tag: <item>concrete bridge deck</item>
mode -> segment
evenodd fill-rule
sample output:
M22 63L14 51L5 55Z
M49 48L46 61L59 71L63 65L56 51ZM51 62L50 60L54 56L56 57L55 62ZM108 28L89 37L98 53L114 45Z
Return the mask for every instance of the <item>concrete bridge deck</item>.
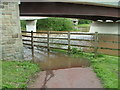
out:
M92 4L88 2L87 3L83 2L82 3L80 2L73 2L75 3L69 2L21 2L20 7L20 15L23 16L39 16L60 17L62 17L77 18L84 19L97 20L113 20L115 21L120 19L120 15L119 14L120 8L116 6L116 8L113 4L113 6L108 6L110 5L107 6L103 4L100 5L96 4Z

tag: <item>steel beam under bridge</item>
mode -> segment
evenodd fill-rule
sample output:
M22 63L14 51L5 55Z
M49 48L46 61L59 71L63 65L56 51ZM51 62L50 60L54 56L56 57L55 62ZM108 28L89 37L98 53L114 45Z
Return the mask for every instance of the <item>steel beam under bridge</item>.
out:
M71 3L55 2L21 2L20 7L20 15L23 16L42 16L57 17L61 17L78 18L84 19L95 20L112 20L117 21L115 20L120 20L120 16L119 11L120 13L120 8L114 7L98 6L94 5L80 4Z

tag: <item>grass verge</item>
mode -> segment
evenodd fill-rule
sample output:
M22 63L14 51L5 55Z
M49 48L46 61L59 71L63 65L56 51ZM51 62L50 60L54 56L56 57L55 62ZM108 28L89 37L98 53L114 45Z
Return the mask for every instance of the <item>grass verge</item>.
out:
M0 61L0 90L2 87L2 61Z
M118 57L114 56L106 55L98 55L98 57L94 58L93 59L93 55L88 53L83 53L82 55L78 54L73 54L74 57L82 57L80 56L89 58L90 61L91 59L91 63L92 67L96 73L97 75L101 80L102 84L103 84L104 88L118 88Z
M95 58L94 59L94 54L92 53L86 53L76 49L72 49L71 53L69 55L72 57L83 58L87 58L89 59L91 63L91 67L93 68L94 72L96 72L97 76L101 79L101 83L102 83L104 88L118 88L118 61L119 57L115 56L105 55L100 54ZM58 50L59 53L64 53L66 52L62 50ZM56 50L55 50L53 51L58 51Z
M39 67L38 65L33 63L29 61L17 62L19 61L2 61L2 88L25 88L27 85L27 83L32 75L33 75L37 72L40 71Z

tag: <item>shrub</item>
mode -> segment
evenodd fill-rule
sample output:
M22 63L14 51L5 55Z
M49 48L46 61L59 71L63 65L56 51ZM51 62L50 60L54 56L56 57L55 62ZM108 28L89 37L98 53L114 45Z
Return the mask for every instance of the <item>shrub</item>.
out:
M78 24L89 24L93 21L89 20L79 19L78 22Z
M38 20L37 25L37 30L42 30L55 31L70 31L75 30L73 23L70 19L66 18L52 18L54 17L50 18Z
M21 22L20 20L21 26L21 30L26 30L26 21L22 20Z
M83 54L83 53L82 49L74 48L72 48L71 53L72 54Z

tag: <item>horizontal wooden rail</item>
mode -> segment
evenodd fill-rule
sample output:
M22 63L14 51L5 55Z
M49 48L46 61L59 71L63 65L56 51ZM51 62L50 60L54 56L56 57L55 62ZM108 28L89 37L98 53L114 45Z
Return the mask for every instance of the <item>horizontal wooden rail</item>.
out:
M97 47L100 49L107 49L112 50L116 50L120 51L120 49L111 48L101 47Z
M31 46L31 44L25 43L22 44L25 45Z
M110 43L120 43L120 41L110 41L100 40L97 42L101 42Z
M31 40L23 39L22 40L24 41L31 42Z
M40 47L47 48L47 46L37 45L33 45L36 47Z
M69 40L78 41L96 41L94 40L90 39L92 40L84 39L71 39Z
M71 46L83 47L94 48L94 46L89 46L81 45L77 45L71 44Z
M74 34L83 35L95 35L95 33L87 33L83 32L85 33L77 32L79 33L75 32L70 32L70 34ZM69 32L64 31L60 32L62 31L50 31L50 34L67 34ZM100 33L97 35L107 35L120 36L120 34L106 34ZM46 33L46 35L48 31L41 31L37 32L32 32L35 33ZM32 33L29 31L22 31L22 33Z
M32 33L29 31L22 31L22 33Z
M50 32L50 34L69 34L66 32Z
M70 32L71 35L95 35L95 33L76 33Z
M42 32L32 32L35 33L40 33L47 34L47 31L42 31L44 32L40 31ZM29 31L22 31L22 33L32 33Z
M34 41L32 42L39 43L46 43L48 42L40 41Z
M51 37L48 39L56 39L65 40L69 40L66 38L51 38Z
M51 44L62 45L67 45L69 44L61 43L48 43Z
M54 47L50 47L50 49L59 49L63 50L67 50L69 49L62 48Z
M24 37L30 37L32 36L25 35L21 35Z
M47 32L34 32L32 33L41 34L47 34Z
M120 34L106 34L100 33L97 35L105 35L116 36L120 36Z
M33 38L38 38L47 39L47 37L41 37L33 36Z

